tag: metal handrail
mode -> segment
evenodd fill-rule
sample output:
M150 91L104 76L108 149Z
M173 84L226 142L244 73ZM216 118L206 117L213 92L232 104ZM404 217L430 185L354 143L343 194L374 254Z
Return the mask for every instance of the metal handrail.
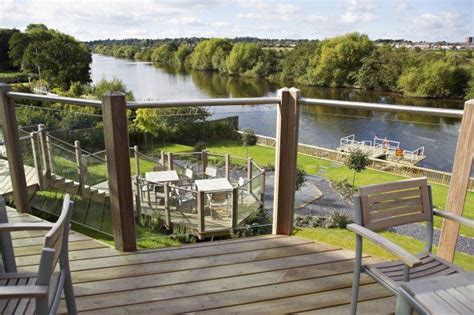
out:
M306 105L313 105L353 109L360 109L387 112L397 112L456 118L462 118L463 110L434 108L375 103L347 101L309 98L300 97L298 100L299 104ZM131 109L148 108L158 108L196 106L226 106L259 105L280 104L280 97L257 97L255 98L236 98L214 99L207 99L175 101L137 101L127 102L127 108ZM30 93L14 92L6 92L6 96L15 99L26 99L31 100L56 102L81 106L90 106L100 108L102 105L101 101L97 100L64 97L60 96L39 95Z
M462 118L463 110L436 108L421 107L402 105L397 105L376 103L360 102L349 101L331 100L323 99L299 98L299 104L306 105L317 105L329 107L335 107L351 109L362 109L375 111L407 113L446 117L457 118Z
M131 109L146 108L164 108L168 107L207 106L232 106L276 104L280 103L280 97L256 97L254 98L228 98L206 99L190 100L178 101L145 101L127 102L127 108Z
M74 105L83 106L102 107L102 102L98 100L75 98L56 96L42 95L29 93L17 92L7 92L5 96L15 99L24 99L38 101L46 101L55 102Z

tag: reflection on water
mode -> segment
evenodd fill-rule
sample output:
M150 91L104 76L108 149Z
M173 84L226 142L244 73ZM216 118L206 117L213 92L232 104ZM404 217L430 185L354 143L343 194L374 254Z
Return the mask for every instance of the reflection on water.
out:
M419 165L451 172L459 125L457 119L398 113L386 113L315 106L302 106L300 122L300 142L330 148L337 148L340 138L355 133L356 139L371 140L376 136L399 141L404 149L412 150L425 145L426 160ZM189 73L174 69L158 69L149 63L118 59L93 54L92 79L94 83L103 78L111 78L116 77L122 79L138 100L160 100L271 96L275 95L279 86L264 80L222 75L223 74L196 71ZM443 108L462 108L464 102L455 100L438 100L402 97L398 94L366 91L351 89L341 89L310 87L301 87L303 97L311 98L332 99ZM210 110L215 118L233 115L239 115L240 128L253 128L257 133L269 136L275 136L276 111L273 104L263 106L241 106L211 107Z

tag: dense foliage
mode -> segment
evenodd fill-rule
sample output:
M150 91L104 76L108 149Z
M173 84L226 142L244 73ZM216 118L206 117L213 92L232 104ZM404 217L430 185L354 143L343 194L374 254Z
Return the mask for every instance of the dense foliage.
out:
M288 41L295 47L282 46L277 42L270 48L271 41L248 39L197 39L166 39L158 41L144 40L106 41L90 43L96 53L118 57L149 61L160 67L182 67L193 70L215 71L232 75L256 78L265 78L283 85L295 84L334 87L352 87L364 89L401 92L412 96L446 98L460 98L473 96L473 63L472 52L466 51L423 50L391 47L384 41L372 41L365 35L357 33L351 33L319 41Z
M72 37L54 30L48 29L44 24L30 24L23 33L17 30L0 30L0 70L7 71L20 70L25 73L33 74L46 81L51 88L60 87L67 90L73 82L87 83L91 80L89 74L91 59L91 55L87 46L77 41Z

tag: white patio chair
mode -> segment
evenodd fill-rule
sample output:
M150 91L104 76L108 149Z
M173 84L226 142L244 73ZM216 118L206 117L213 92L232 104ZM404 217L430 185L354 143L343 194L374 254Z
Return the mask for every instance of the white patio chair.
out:
M56 314L63 289L67 306L68 314L77 314L69 265L68 252L68 240L70 221L72 210L72 203L69 195L65 195L61 214L56 223L0 223L1 238L3 251L4 259L6 273L0 275L0 308L4 314L36 313L40 315L51 314ZM37 273L18 273L16 269L13 246L9 234L15 231L27 231L29 230L49 230L46 235ZM6 218L5 202L1 197L0 206L1 217ZM60 268L55 272L58 259Z

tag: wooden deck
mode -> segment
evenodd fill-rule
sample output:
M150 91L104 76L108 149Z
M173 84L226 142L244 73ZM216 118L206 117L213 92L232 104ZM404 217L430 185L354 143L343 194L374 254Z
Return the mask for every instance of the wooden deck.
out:
M10 195L13 191L10 175L8 161L0 158L0 195ZM38 177L35 168L25 165L24 165L26 181L27 183L27 187L31 187L37 185L38 185Z
M321 314L347 314L349 306L354 252L312 242L298 237L266 236L202 243L177 247L127 253L119 252L107 245L75 232L71 232L70 245L71 268L78 310L88 314L143 314L198 313L216 314L231 313L292 313L297 312ZM394 311L394 296L363 274L361 281L361 288L359 310L361 314L386 314ZM36 271L43 232L14 232L13 239L19 270ZM39 221L37 217L17 213L14 209L9 209L10 222ZM65 312L65 305L61 305L60 312ZM375 260L367 256L366 260Z

